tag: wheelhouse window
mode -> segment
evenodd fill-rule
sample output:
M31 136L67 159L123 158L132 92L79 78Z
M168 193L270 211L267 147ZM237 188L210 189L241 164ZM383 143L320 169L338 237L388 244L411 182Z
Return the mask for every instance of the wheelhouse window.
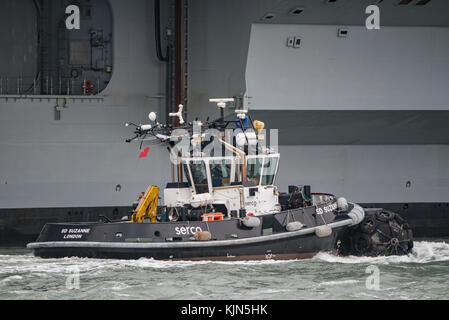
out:
M190 176L188 165L188 164L184 162L183 165L184 173L189 185L189 186L193 186Z
M235 162L234 163L234 181L236 182L240 182L242 181L242 177L241 170L242 170L241 159L237 158Z
M191 170L192 178L197 195L198 194L208 193L209 191L206 166L204 161L192 161L189 165Z
M268 157L264 159L263 171L262 176L262 180L261 184L264 185L272 185L274 182L278 165L278 160L280 160L276 157Z
M251 181L252 182L256 185L260 184L261 171L262 165L262 158L247 158L247 181Z
M213 160L209 161L210 170L212 182L212 186L214 187L231 186L231 175L232 161L229 159L221 159L219 160Z

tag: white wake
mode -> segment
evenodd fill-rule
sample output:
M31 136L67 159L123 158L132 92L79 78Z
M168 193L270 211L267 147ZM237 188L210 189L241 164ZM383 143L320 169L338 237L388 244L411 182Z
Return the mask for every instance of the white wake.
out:
M325 253L320 253L312 259L334 263L357 264L387 264L410 263L417 263L422 264L436 262L449 261L449 244L445 242L437 242L421 241L419 242L414 242L414 247L412 253L406 256L392 256L384 257L386 256L374 257L355 257L357 256L340 257Z

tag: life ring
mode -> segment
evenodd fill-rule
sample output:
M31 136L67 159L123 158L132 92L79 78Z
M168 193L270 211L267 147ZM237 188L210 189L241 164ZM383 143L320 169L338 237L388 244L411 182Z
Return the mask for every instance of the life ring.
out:
M82 84L82 88L85 93L91 93L93 90L94 89L94 85L92 81L90 80L84 80Z

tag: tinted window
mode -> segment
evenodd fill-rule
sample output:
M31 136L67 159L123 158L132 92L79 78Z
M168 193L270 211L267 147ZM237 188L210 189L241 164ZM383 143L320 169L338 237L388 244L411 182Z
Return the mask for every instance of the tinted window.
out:
M209 162L212 181L212 186L214 187L229 186L231 183L231 168L232 162L229 160L221 159L223 160L214 160Z
M248 159L247 160L247 180L253 182L257 185L259 185L260 181L260 174L262 163L262 159L256 158L250 158Z
M206 166L204 162L205 161L194 161L190 163L190 167L191 171L195 189L197 194L208 193L209 191L208 186L207 175Z
M184 171L183 169L186 178L190 186L192 186L192 181L191 183L190 175L188 169L188 165L185 163L183 163L183 165Z
M275 177L278 160L278 158L265 158L264 167L263 165L262 181L262 185L272 185Z

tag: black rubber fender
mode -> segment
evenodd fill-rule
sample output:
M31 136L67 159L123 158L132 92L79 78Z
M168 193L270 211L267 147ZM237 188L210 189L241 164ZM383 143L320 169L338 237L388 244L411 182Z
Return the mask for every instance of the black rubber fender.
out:
M412 250L414 246L413 239L413 233L412 229L408 228L410 229L407 229L408 236L407 234L408 239L410 239L408 243L408 247L410 251Z
M408 225L405 220L405 219L402 218L399 214L395 214L394 220L395 219L397 223L405 226L405 225L409 226Z
M360 232L355 234L352 241L353 241L354 253L357 255L365 255L372 247L372 240L370 236L368 234Z
M365 233L370 234L372 234L376 229L378 225L378 224L377 220L373 217L371 216L369 216L365 218L361 224L360 222L360 230Z
M396 214L393 212L385 210L381 210L383 211L377 212L375 214L376 219L382 222L386 222L390 221L394 219Z
M363 221L352 229L344 236L340 240L338 251L341 255L374 256L406 255L412 252L413 246L413 234L412 230L406 221L399 214L385 210L379 211L367 211Z

